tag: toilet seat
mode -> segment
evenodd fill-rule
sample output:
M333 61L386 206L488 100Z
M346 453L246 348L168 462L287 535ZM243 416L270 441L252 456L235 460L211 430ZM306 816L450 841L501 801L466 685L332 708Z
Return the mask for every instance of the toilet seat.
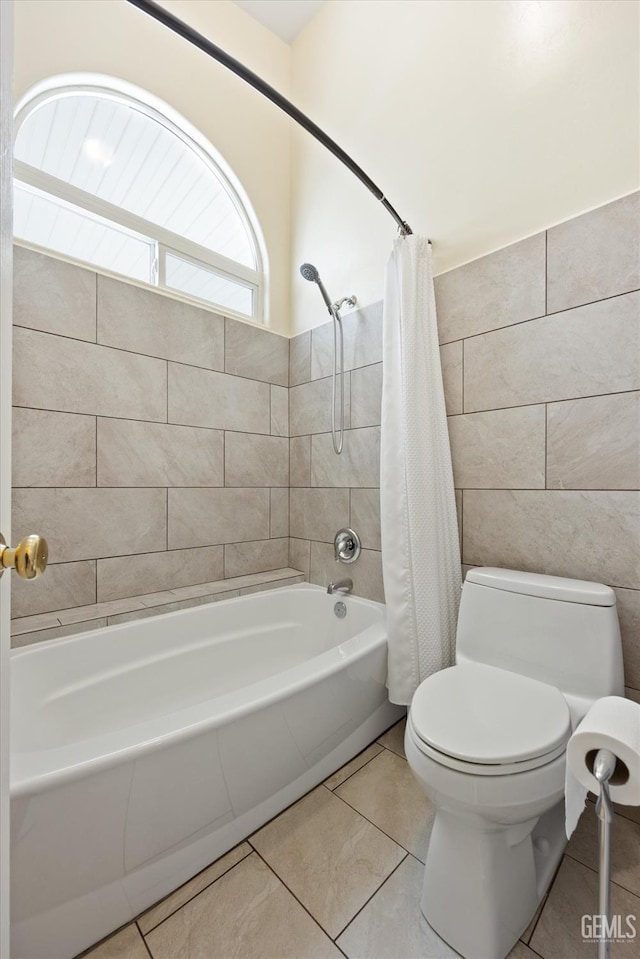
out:
M504 775L543 766L564 752L571 730L570 710L564 697L557 688L522 675L480 663L467 663L448 668L431 676L420 685L411 702L409 730L418 749L442 765L476 775Z

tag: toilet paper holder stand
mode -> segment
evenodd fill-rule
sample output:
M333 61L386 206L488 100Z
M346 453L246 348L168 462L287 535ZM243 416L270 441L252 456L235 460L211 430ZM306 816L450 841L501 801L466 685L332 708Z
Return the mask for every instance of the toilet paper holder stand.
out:
M597 959L610 959L610 940L608 936L610 924L610 883L611 861L611 826L613 818L613 808L609 791L609 784L616 768L617 758L610 750L600 749L596 754L593 765L593 774L600 786L599 793L596 804L596 814L599 820L599 875L598 914L603 917L603 933L597 944Z

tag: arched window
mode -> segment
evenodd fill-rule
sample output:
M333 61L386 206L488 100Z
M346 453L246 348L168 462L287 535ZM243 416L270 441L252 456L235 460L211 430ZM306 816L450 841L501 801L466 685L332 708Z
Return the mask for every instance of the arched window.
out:
M19 110L16 118L14 235L17 239L111 272L167 290L258 322L262 320L263 273L253 214L241 200L213 147L205 148L164 113L135 96L101 85L67 83L32 96Z

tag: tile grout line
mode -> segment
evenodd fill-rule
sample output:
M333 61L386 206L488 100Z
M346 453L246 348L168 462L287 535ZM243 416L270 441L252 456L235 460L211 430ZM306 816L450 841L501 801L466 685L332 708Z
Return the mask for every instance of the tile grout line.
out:
M158 550L149 550L138 553L128 553L112 554L96 557L90 557L87 559L64 560L49 564L51 567L71 564L113 559L129 559L135 557L145 557L151 554L158 555L164 554L167 550L162 549ZM269 538L263 538L258 540L243 540L230 542L206 544L202 546L176 547L169 550L169 552L182 552L199 549L213 549L228 546L244 545L250 543L264 543L269 541ZM216 582L219 580L206 580L202 582ZM283 536L274 538L278 539L285 539L288 537ZM268 571L260 571L254 574L259 576L260 573ZM197 583L187 584L190 585L200 585ZM379 550L369 550L373 552L379 552ZM300 537L292 537L299 539L305 539ZM284 567L273 567L277 569ZM183 588L181 587L171 587L174 588ZM331 545L326 542L325 545Z
M26 490L39 491L60 489L80 491L85 490L152 490L164 490L168 489L187 490L261 490L274 488L279 489L287 489L287 486L272 486L268 485L252 486L210 486L160 485L103 485L96 487L92 485L80 486L16 486L12 489L23 491ZM350 487L304 487L304 489L347 489ZM379 487L358 487L375 489Z
M221 432L225 430L243 435L270 436L268 432L253 430L227 429L224 425L214 426L205 426L201 424L169 422L108 414L54 408L27 406L20 404L13 404L13 408L41 412L50 412L76 416L91 417L95 416L99 418L153 425L182 427L188 429L194 429ZM569 396L554 400L541 400L509 406L494 407L468 411L457 414L447 414L447 418L464 415L470 416L482 413L497 412L507 410L527 408L532 406L551 405L607 397L629 395L637 393L639 389L633 389L576 396ZM293 434L288 438L295 439L320 435L330 435L330 431L321 431L317 433L299 433ZM366 427L354 427L350 429L376 429L376 425Z
M119 926L110 933L104 936L75 956L74 959L91 959L91 954L97 947L101 946L126 929L133 924L134 920L131 920Z
M328 380L332 379L332 373L324 374L323 375L296 383L290 385L289 389L295 389L319 382L323 380ZM382 365L384 361L382 357L372 362L363 364L358 366L351 367L345 370L346 375L360 370L369 369L373 367ZM460 339L448 342L460 342ZM447 345L449 343L441 343L440 346ZM28 326L23 328L29 329Z
M349 432L356 432L366 430L381 430L381 423L366 426L352 427L345 427L345 434ZM320 430L316 432L294 434L293 439L301 436L331 436L331 429L327 430ZM527 405L541 405L539 404L524 404ZM265 434L256 434L260 436ZM628 391L632 393L636 391Z
M256 856L261 860L268 869L298 903L308 916L312 919L314 923L321 931L323 935L333 942L333 938L330 934L321 924L279 874L276 870L250 841L250 838L244 841L248 842Z
M483 492L529 492L574 493L638 493L638 488L595 488L591 487L587 488L546 488L542 486L534 487L499 487L495 486L487 487L466 486L458 488L464 491ZM628 587L631 588L640 588L640 587Z
M548 482L548 405L546 402L544 405L544 489L549 489Z
M247 838L243 840L251 844L251 839L268 826L275 821L286 812L297 805L310 793L319 788L319 786L316 786L298 798L289 803L286 807L279 812L276 813L260 826L253 830Z
M224 425L212 426L205 426L201 424L187 423L179 423L172 421L166 422L162 420L127 416L120 416L109 413L82 412L74 410L29 406L18 404L13 404L12 408L40 412L46 412L59 413L66 416L97 417L103 419L111 419L120 422L133 422L147 425L168 426L197 430L203 430L217 432L221 432L227 429ZM270 437L270 432L255 430L230 429L229 432L235 432L242 435L253 435L261 437Z
M178 906L169 914L152 927L145 933L140 930L141 934L144 938L167 921L183 908L216 883L248 858L252 854L253 848L252 846L249 851L236 862L231 865L218 876L201 889ZM165 902L182 888L195 880L222 858L227 855L240 845L247 840L243 840L238 846L234 847L226 853L206 866L185 883L175 889L162 899L137 916L135 920L136 924L149 911L156 908Z
M539 907L539 911L532 928L528 941L521 938L518 940L530 948L530 943L534 935L543 912L546 907L550 892L555 880L559 866ZM561 858L560 865L562 862Z
M564 858L567 858L589 870L591 872L598 875L598 870L590 866L577 858L569 852L564 852ZM611 879L611 884L625 891L636 898L640 900L640 895L636 892L635 892L627 886L623 885L620 881Z
M545 230L545 264L544 277L545 299L545 316L548 315L548 246L548 230Z
M337 774L340 770L341 767L333 774L325 779L320 785L324 785L330 792L334 793L336 789L348 782L351 778L367 766L386 748L376 740L357 755L360 755L372 746L376 744L381 746L379 752L374 755L351 773L333 788L327 785L327 781ZM349 762L355 761L358 757L357 756Z
M343 796L339 795L337 791L343 784L337 787L335 791L333 791L327 787L323 781L320 785L326 789L330 794L335 796L343 802L348 807L390 840L392 842L406 853L414 855L396 839L395 839L358 809L346 800ZM379 752L372 760L379 758L380 754ZM417 856L413 856L419 861L422 862ZM399 754L393 754L397 756ZM397 757L401 759L403 757Z
M362 755L363 752L370 748L374 745L379 745L380 749L377 753L365 762L359 767L351 773L342 781L332 788L327 785L327 780L333 777L330 776L326 778L320 785L324 785L330 792L334 792L339 788L344 785L358 773L371 763L375 759L384 751L386 751L397 757L406 761L406 757L402 756L394 750L380 742L377 738L358 755ZM357 756L349 762L353 762L359 756ZM380 735L385 735L388 730ZM381 827L375 826L379 829ZM394 728L393 725L390 729ZM336 774L337 772L340 770L336 770ZM376 825L373 822L372 825ZM397 840L392 840L395 842Z
M133 921L139 935L141 938L145 949L150 959L154 959L153 954L148 943L147 944L146 938L139 927L137 919Z
M289 435L289 424L287 421L288 449L288 474L289 478L287 490L287 536L289 540L288 545L288 553L289 563L291 560L290 522L290 500L291 478L291 441ZM288 410L288 399L287 401L287 412Z
M619 809L614 809L615 814L619 816L629 822L635 823L635 824L640 826L640 820L632 818L623 812L619 811ZM627 682L625 685L628 689L631 689L637 691L635 687L629 686ZM628 808L623 806L623 809Z
M185 597L180 595L183 589L191 589L198 586L204 586L206 582L214 584L227 584L228 580L254 576L265 576L270 573L274 573L281 569L294 569L294 571L281 576L269 578L257 583L247 583L229 587L229 589L241 589L280 582L284 583L303 573L291 567L274 567L254 573L247 573L221 579L189 584L182 587L168 587L143 593L83 604L14 617L12 623L19 623L23 620L44 616L55 616L59 613L82 609L93 606L107 605L123 602L142 602L142 607L130 612L138 612L146 608L155 608L155 605L165 605L163 602L149 606L144 604L142 597L159 593L171 592L175 598L166 602L183 601L193 598L200 598L218 595L228 590L212 590L204 593L197 597ZM89 622L102 616L98 615L78 622ZM59 621L58 625L75 625L72 623L64 624ZM284 540L286 536L278 538ZM110 615L119 615L117 612ZM27 632L34 632L38 629Z
M570 306L563 309L541 314L501 326L495 327L475 333L470 333L464 336L459 336L451 340L439 341L439 347L445 346L462 340L473 339L482 336L521 326L525 324L581 309L585 307L594 305L634 294L640 292L639 287L634 289L625 291L598 299Z
M363 911L391 878L411 854L407 851L406 854L401 860L385 878L357 912L337 935L334 941L344 934L349 927Z
M539 912L535 921L529 937L529 941L524 944L531 948L530 944L549 900L551 892L556 882L558 875L566 854L564 852L555 870L541 904L539 904ZM537 951L535 955L539 955Z
M284 385L280 382L274 384L272 380L266 380L238 373L226 372L223 365L222 370L215 367L198 365L184 361L139 351L79 337L75 337L68 334L47 330L14 322L13 327L30 332L103 349L175 365L210 373L247 381L253 383L261 383L265 385Z
M143 604L135 608L119 612L106 612L84 619L83 618L64 623L59 619L39 628L29 629L13 634L12 638L17 639L34 635L54 629L66 629L78 626L85 626L90 629L103 628L89 625L104 619L108 620L123 616L129 617L126 622L148 617L140 615L148 611L156 609L156 613L149 613L149 617L164 615L163 607L177 605L184 610L221 601L219 597L228 598L226 593L250 590L255 593L283 587L294 584L290 581L304 574L298 571L294 574L262 583L231 587L227 590L220 590L194 597L177 597L161 601L156 604ZM56 612L67 612L84 607L72 607L62 610L32 615L36 616L55 616ZM18 619L31 618L29 617L19 617ZM105 625L116 625L111 622ZM106 605L112 601L105 601Z
M447 418L452 418L463 415L468 416L472 416L480 413L499 412L508 410L528 408L536 406L541 406L545 404L552 405L556 405L569 402L575 403L584 400L615 396L628 395L638 393L640 391L636 388L629 390L617 390L612 392L591 394L578 396L570 396L552 400L539 400L532 402L521 403L513 406L503 406L470 410L463 413L454 414L456 413L447 414Z
M222 370L190 364L177 360L172 360L154 355L71 336L64 334L39 329L14 322L15 327L51 336L55 336L73 341L127 353L152 359L159 359L196 369L222 374L261 383L271 383L271 380L260 380L255 378L227 372L224 368L224 355ZM549 313L542 314L502 326L456 338L439 342L440 347L464 340L474 338L527 323L568 312L588 306L631 295L640 291L639 287L619 293L582 303ZM346 372L362 369L382 363L382 359L374 362L351 368ZM302 386L320 379L328 379L330 374L320 377L312 377L308 380L292 386ZM227 319L231 322L241 322L220 316L223 321ZM313 333L314 329L318 329L328 324L322 324L308 332ZM274 335L278 335L266 328L261 332L270 332Z

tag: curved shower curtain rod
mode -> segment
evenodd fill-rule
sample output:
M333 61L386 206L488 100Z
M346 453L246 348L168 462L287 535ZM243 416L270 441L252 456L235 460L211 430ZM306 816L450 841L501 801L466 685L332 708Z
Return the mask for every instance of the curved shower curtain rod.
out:
M391 215L398 226L401 235L410 235L413 231L407 222L403 220L375 183L347 153L317 125L274 88L257 75L204 36L151 0L127 0L132 4L182 37L222 64L248 83L270 100L312 135L347 167L369 190Z

